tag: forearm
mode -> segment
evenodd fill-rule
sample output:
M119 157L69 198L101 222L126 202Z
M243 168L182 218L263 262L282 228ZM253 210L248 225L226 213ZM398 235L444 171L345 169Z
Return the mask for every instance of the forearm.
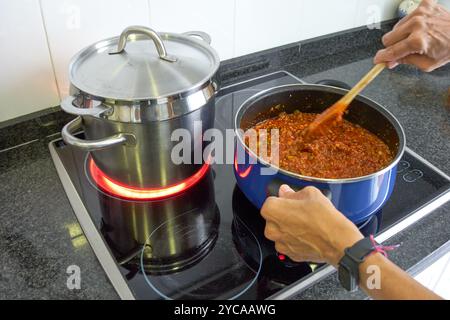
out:
M266 220L266 225L264 233L267 238L275 242L275 247L277 251L288 256L295 261L326 262L337 268L345 253L346 248L350 248L364 238L356 226L334 207L330 201L317 188L307 187L296 193L287 186L281 186L279 198L269 197L262 208L261 213ZM367 294L376 299L441 299L441 298L417 282L380 253L369 255L359 266L360 286ZM363 254L365 254L372 248L368 245Z
M420 300L434 300L442 298L419 283L408 274L386 258L382 254L378 253L368 256L365 261L361 264L359 269L360 273L360 287L370 296L375 299L384 299L401 300L405 299Z

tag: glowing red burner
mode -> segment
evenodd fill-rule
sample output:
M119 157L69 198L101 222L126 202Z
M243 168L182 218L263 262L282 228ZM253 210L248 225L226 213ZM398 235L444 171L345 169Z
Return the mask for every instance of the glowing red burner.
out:
M195 174L179 183L165 187L159 188L137 188L128 186L109 177L99 168L97 166L91 157L89 164L90 173L93 179L98 186L105 191L118 197L133 200L158 200L170 197L185 191L200 181L209 169L209 162L205 163Z

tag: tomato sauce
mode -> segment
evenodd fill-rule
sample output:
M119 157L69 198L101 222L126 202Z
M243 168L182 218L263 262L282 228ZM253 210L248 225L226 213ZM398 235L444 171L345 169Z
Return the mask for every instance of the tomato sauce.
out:
M321 178L336 179L360 177L379 171L388 165L393 160L393 156L388 146L377 136L365 129L346 120L339 121L325 128L325 132L313 139L306 139L303 132L318 114L304 113L296 111L290 114L283 112L276 117L268 119L253 126L257 133L259 144L262 137L258 131L262 129L279 129L279 140L274 149L279 151L279 167L288 171L306 176ZM261 158L272 164L272 158L269 151L267 157L261 152ZM268 150L271 150L270 142L268 138ZM246 139L247 146L252 147ZM253 150L256 154L259 150Z

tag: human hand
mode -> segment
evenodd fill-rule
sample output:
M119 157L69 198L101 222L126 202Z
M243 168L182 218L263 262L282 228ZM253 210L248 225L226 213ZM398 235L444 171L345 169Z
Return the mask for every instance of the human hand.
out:
M429 72L450 62L450 13L442 6L437 4L435 0L423 0L417 9L397 23L394 27L392 31L384 35L382 39L383 43L386 48L378 51L374 59L374 64L383 63L387 63L388 67L392 69L399 64L408 64L413 65L426 72Z
M331 202L317 188L307 187L295 193L288 185L280 186L279 197L268 197L260 211L266 221L265 236L275 242L275 247L278 252L286 255L295 261L304 261L320 263L325 262L337 266L344 253L344 249L351 246L363 237L357 227L333 206Z

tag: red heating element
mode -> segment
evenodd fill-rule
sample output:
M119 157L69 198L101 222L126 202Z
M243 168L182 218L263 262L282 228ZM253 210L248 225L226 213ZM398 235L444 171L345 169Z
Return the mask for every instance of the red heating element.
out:
M208 170L209 168L209 162L207 162L192 176L178 183L166 187L156 188L140 188L128 186L109 177L97 166L91 157L89 164L89 168L91 176L99 188L115 196L122 198L133 200L159 200L173 196L183 192L187 190L201 180Z

